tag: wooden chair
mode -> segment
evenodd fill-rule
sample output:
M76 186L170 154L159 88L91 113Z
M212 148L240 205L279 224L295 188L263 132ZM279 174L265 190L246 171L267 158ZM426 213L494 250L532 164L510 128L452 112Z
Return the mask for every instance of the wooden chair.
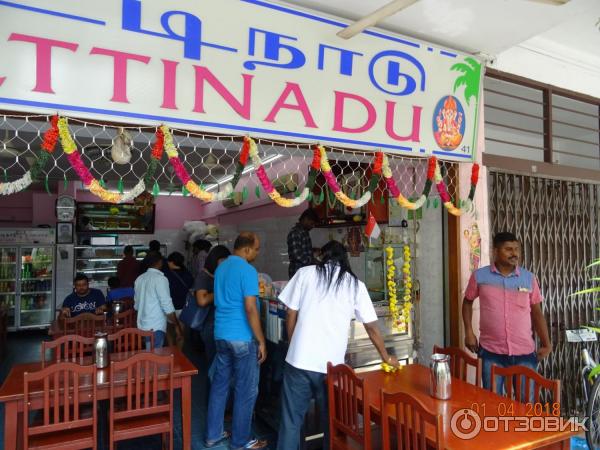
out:
M540 403L540 394L542 389L545 389L552 394L552 402L560 405L560 380L552 380L544 377L532 369L524 366L517 365L504 368L493 364L491 368L492 388L492 392L496 392L497 384L497 376L504 376L505 396L508 398L513 399L521 403ZM533 398L530 398L530 392L533 392Z
M93 337L97 331L105 331L106 325L104 315L98 315L90 313L84 313L72 318L63 318L63 326L64 334L74 334L86 337Z
M163 434L163 448L166 441L165 436L169 435L168 448L173 450L173 355L163 356L147 352L141 352L123 361L111 362L109 432L110 450L113 450L116 442L148 435ZM117 398L115 390L120 385L125 385L125 398ZM159 377L166 381L166 386L159 390Z
M327 382L329 406L330 450L359 448L366 449L371 449L371 431L370 408L364 408L364 399L367 398L368 388L362 380L356 376L352 368L344 364L334 366L328 362Z
M407 393L387 393L381 390L382 430L382 446L383 450L394 448L398 450L424 449L434 449L439 450L443 448L442 431L442 415L436 414L430 411L416 398ZM392 422L395 429L395 437L390 435L390 422ZM393 420L388 415L390 411L394 411ZM396 445L392 447L392 436Z
M38 372L32 373L24 373L24 397L23 432L25 449L66 450L89 448L97 449L97 422L96 365L84 366L72 363L58 363L47 367ZM32 391L39 391L40 386L44 386L43 395L43 407L41 411L32 407L33 400ZM92 385L91 390L83 392L79 390L83 378L90 378ZM41 414L31 414L36 412L41 412ZM39 395L35 398L39 401Z
M108 336L108 341L110 345L112 342L112 352L116 353L140 351L146 349L146 337L150 339L150 350L154 350L154 333L151 331L145 331L134 328L126 328Z
M434 345L433 349L433 353L439 353L451 356L450 365L451 375L468 383L468 367L473 367L475 371L475 386L482 386L482 360L472 356L462 349L455 347L439 347Z
M94 338L90 337L85 337L77 335L65 335L51 341L42 341L41 350L42 369L51 361L58 363L61 362L70 362L82 364L84 356L90 356L93 350ZM48 349L54 354L49 362L46 358Z
M113 327L114 331L130 328L137 328L137 318L136 311L132 308L131 308L116 314L113 317Z

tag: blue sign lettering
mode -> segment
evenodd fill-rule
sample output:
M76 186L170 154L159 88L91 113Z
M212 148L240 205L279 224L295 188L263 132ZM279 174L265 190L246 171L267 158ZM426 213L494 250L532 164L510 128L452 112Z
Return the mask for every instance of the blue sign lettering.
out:
M407 61L413 65L419 73L420 77L419 90L425 92L426 75L424 67L415 57L403 52L392 50L387 50L376 54L372 59L369 65L369 76L372 83L376 88L391 95L404 96L412 94L417 89L417 81L414 77L407 73L401 72L401 62L396 60L391 59L387 60L387 70L385 70L386 78L386 84L402 88L399 90L386 89L377 79L375 72L375 67L380 60L393 57L398 58L405 62Z
M319 71L324 69L325 52L327 49L339 52L340 56L340 64L339 73L343 75L352 76L353 64L353 59L354 55L363 56L363 53L356 52L345 49L322 44L319 45L318 67Z
M297 41L297 38L255 28L249 28L249 48L248 52L249 56L255 56L257 49L256 38L258 34L264 34L264 59L274 61L278 61L279 63L260 61L247 61L243 64L246 69L251 70L255 70L257 65L261 65L286 69L295 69L304 66L306 58L303 52L292 46L281 42L282 39ZM289 62L279 62L281 57L281 50L287 51L290 58Z
M122 28L126 30L158 37L181 41L184 43L184 57L190 59L201 60L201 50L202 46L230 52L237 52L237 49L203 41L202 40L202 21L196 16L190 13L183 11L168 11L161 15L161 25L165 33L142 29L141 22L142 7L141 0L122 0ZM170 25L170 18L174 16L182 16L184 19L185 29L183 34L179 34L172 29Z

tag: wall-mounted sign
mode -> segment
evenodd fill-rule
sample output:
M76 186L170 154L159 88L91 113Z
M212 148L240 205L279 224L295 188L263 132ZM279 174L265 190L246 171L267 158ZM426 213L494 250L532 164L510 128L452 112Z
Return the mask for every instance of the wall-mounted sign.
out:
M8 228L0 228L0 244L53 244L55 241L55 230L51 228L22 229Z
M482 65L471 57L412 39L371 29L347 41L335 35L346 24L337 19L277 3L258 0L225 0L200 2L193 0L108 0L93 2L23 0L0 2L0 106L4 109L47 112L59 111L67 115L139 123L165 123L174 127L300 140L421 155L436 154L447 159L470 160L474 156Z

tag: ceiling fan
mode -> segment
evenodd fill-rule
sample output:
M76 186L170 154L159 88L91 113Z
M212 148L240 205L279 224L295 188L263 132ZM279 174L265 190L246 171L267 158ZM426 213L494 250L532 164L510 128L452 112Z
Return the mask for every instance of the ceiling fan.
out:
M351 24L337 33L337 36L346 39L350 38L361 32L365 29L376 24L386 18L410 6L419 1L420 0L394 0L379 9ZM525 0L527 1L539 3L556 6L560 6L569 2L571 0Z

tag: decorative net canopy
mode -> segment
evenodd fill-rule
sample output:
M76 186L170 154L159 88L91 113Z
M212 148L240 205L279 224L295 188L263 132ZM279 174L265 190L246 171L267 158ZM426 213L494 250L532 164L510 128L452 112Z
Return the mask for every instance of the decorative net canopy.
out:
M145 176L152 159L152 149L156 139L157 127L105 124L71 118L68 127L82 161L93 177L109 190L129 191ZM193 181L207 191L218 192L234 177L244 140L244 136L229 136L176 129L172 129L173 142L181 162ZM24 176L39 158L45 132L50 128L51 115L0 115L0 183L15 181ZM263 167L271 180L289 180L301 189L307 181L315 144L284 142L255 138L256 146ZM331 168L342 191L351 198L358 198L368 187L376 151L353 150L326 146L326 150ZM393 179L406 199L420 198L427 179L428 160L386 152ZM56 147L33 181L50 192L60 183L66 184L79 179L59 141ZM146 189L155 193L173 193L182 191L182 184L168 158L159 159L150 184ZM457 196L457 163L439 160L439 167L449 195L456 205L460 206ZM250 160L244 169L236 190L243 190L255 175L256 169ZM433 188L428 197L427 206L438 206L439 193ZM388 187L380 181L372 196L377 199ZM317 177L315 186L324 190L326 186L325 177ZM461 186L460 198L466 198L470 186ZM112 150L122 150L124 145L131 155L114 154Z

